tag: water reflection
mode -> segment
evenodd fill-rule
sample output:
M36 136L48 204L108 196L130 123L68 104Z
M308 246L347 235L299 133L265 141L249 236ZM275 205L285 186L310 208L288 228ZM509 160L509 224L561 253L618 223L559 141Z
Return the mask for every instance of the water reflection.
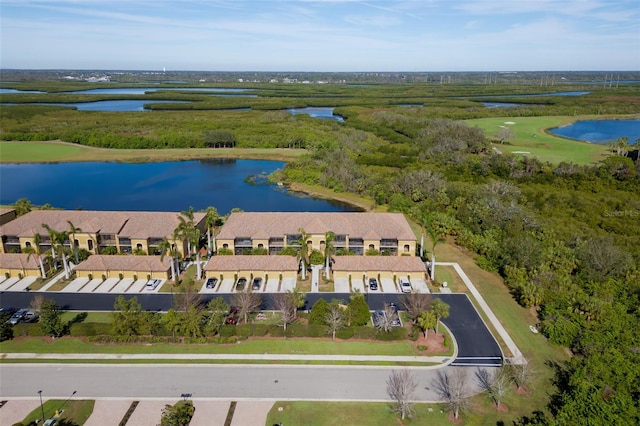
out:
M247 176L267 176L277 169L284 167L284 162L252 160L209 159L200 161L181 161L134 164L107 162L67 163L49 164L3 164L0 168L0 204L10 204L23 197L37 205L50 204L56 207L68 209L104 210L165 211L181 211L193 206L197 211L213 204L223 215L235 207L247 211L310 211L314 212L355 211L354 207L342 203L318 199L288 191L286 187L260 180L251 184L244 181Z

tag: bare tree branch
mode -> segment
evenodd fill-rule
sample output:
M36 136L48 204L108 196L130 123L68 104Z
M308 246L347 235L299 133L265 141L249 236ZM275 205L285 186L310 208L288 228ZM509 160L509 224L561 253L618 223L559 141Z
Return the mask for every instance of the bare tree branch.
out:
M423 311L428 311L431 305L431 295L428 293L412 293L407 294L400 298L400 304L407 313L409 317L414 323Z
M417 385L412 374L406 369L402 370L393 370L391 375L387 381L387 393L395 401L395 409L401 416L403 420L407 417L411 418L414 414L414 410L412 404L413 393L416 391Z
M328 333L332 335L332 340L335 340L336 332L343 327L345 323L344 314L340 306L334 303L329 306L329 310L325 317L325 323L327 324L327 328Z
M244 321L244 323L248 323L248 319L250 314L260 309L262 302L262 297L257 293L249 291L245 291L234 294L232 301L232 305L236 306L238 310L238 314Z
M443 400L448 409L453 415L455 419L458 419L460 413L470 409L470 404L466 392L468 385L466 370L462 368L454 368L456 369L439 370L434 381L433 386L442 401Z

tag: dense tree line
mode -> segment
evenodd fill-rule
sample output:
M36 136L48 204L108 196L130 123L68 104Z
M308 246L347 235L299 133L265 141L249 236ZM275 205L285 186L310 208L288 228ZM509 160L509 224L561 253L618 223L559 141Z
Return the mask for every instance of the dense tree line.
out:
M514 297L521 305L537 308L541 330L552 343L568 347L574 356L565 364L557 366L556 391L549 405L552 418L537 417L540 423L565 424L578 418L591 418L611 424L640 422L639 388L640 377L640 257L640 163L615 155L588 167L564 162L554 165L531 158L519 158L493 153L481 134L461 123L439 119L412 118L412 113L401 117L377 117L379 125L413 128L412 132L404 131L410 142L393 137L389 144L373 144L352 134L334 150L318 150L285 168L284 174L290 179L365 195L394 211L403 211L424 227L452 237L460 244L476 252L478 265L503 276ZM383 131L378 136L385 139L390 131ZM395 151L406 155L384 155Z

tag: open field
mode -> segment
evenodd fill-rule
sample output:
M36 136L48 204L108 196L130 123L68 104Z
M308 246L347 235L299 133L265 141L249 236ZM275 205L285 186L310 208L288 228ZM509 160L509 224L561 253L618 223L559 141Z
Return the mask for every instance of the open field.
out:
M285 161L294 159L303 154L304 150L284 149L215 148L163 149L111 149L90 147L59 141L37 142L13 142L1 141L0 146L0 163L25 163L68 162L109 161L134 162L190 160L209 158L222 158L255 159Z
M584 116L576 117L560 116L558 117L504 117L475 119L465 121L470 126L476 126L484 130L487 136L491 138L501 126L506 126L514 131L515 137L504 144L493 144L500 151L523 155L535 156L542 161L557 163L563 161L581 164L590 164L603 159L608 155L608 150L606 145L586 143L558 137L546 132L545 129L557 127L569 124L574 121L592 119L604 119L600 116ZM521 154L525 151L529 154Z

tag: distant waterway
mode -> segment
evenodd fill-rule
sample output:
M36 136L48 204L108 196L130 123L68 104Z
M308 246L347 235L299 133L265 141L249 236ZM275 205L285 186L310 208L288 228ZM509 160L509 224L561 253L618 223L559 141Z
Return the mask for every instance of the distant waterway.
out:
M287 212L300 211L321 212L356 211L355 207L343 203L309 197L303 194L288 191L286 187L268 183L266 177L274 171L283 167L285 163L276 161L212 159L210 160L147 163L134 164L110 162L92 162L45 164L3 164L0 168L0 204L11 204L20 198L26 198L36 205L50 204L55 207L67 209L102 210L161 211L182 211L192 206L197 210L204 209L208 206L215 206L222 215L236 207L246 211L280 211Z
M301 114L305 114L310 116L314 118L327 119L342 122L344 121L343 117L338 115L334 115L334 107L308 107L304 108L299 108L287 109L286 111L293 115Z
M152 111L149 109L145 108L145 105L165 103L189 103L185 101L153 100L104 100L102 101L70 103L28 103L28 105L45 105L51 106L74 107L81 111L123 112L133 112ZM27 104L4 103L3 106L27 105Z
M627 137L630 144L635 144L636 140L640 138L640 119L633 119L629 120L587 120L577 121L569 125L548 130L553 134L567 138L601 144L623 137Z

